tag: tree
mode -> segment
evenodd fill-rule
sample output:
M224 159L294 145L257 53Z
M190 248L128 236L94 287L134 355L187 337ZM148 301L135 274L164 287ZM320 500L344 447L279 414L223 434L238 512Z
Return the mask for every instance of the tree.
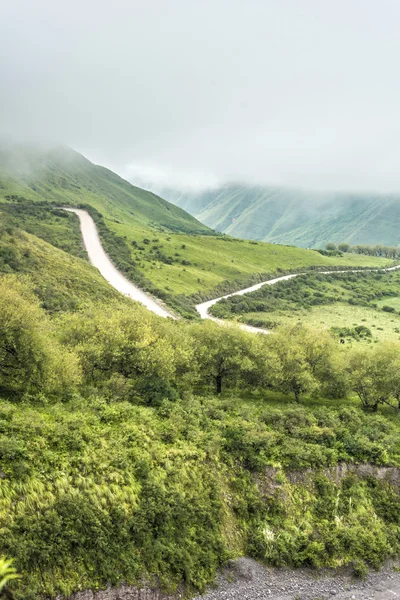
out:
M48 317L40 307L36 299L24 284L13 277L5 277L0 280L0 386L8 390L19 393L37 391L51 392L69 390L80 382L80 372L77 357L61 347L57 340Z
M199 375L203 378L213 380L217 394L222 393L223 382L234 383L241 378L248 376L255 370L256 365L252 357L252 351L254 340L254 336L231 325L222 326L208 321L192 326L192 336Z
M376 412L380 404L389 403L392 398L396 399L399 403L400 397L400 366L399 349L397 345L392 343L382 343L372 348L368 347L359 348L352 350L349 354L347 364L347 368L350 378L351 389L356 393L359 398L364 409Z
M326 332L307 328L301 325L283 327L268 339L269 348L276 358L279 366L274 373L274 385L280 391L290 392L294 394L296 402L300 402L302 395L318 391L338 374L338 370L334 368L334 359L338 352L337 347L331 335Z
M336 244L332 243L328 243L325 245L325 249L328 251L335 251L336 249Z
M349 251L350 249L350 245L347 243L340 243L338 246L338 250L345 253Z
M107 383L108 389L117 394L117 388L133 395L136 382L141 390L145 389L146 381L158 390L168 389L166 382L173 383L182 382L189 371L193 369L193 350L189 337L185 332L182 324L174 323L158 318L139 305L122 308L117 305L106 308L92 309L85 313L67 316L63 324L63 341L77 353L81 361L85 378L86 384L103 386ZM127 381L131 386L126 387Z

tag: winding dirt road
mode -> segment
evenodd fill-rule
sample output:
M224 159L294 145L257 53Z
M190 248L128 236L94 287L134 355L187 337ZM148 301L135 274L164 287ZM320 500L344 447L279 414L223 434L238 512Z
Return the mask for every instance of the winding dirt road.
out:
M141 303L154 313L163 317L177 318L173 313L163 306L161 302L146 293L131 282L118 271L102 247L95 223L87 211L81 209L65 208L67 211L75 213L79 218L84 245L88 253L90 262L96 267L104 278L116 289L123 294ZM238 295L243 295L257 290L266 285L273 285L281 281L289 280L303 273L297 273L282 276L262 282L238 291L199 304L194 307L203 319L210 319L221 324L227 324L222 320L211 316L208 311L215 304L222 299ZM323 274L368 272L381 271L391 271L399 269L400 264L392 267L377 269L369 269L325 271L319 273ZM269 334L268 330L247 325L240 324L240 328L251 332Z
M94 220L87 211L79 209L67 208L63 209L75 213L79 218L84 245L87 251L91 264L96 267L104 278L117 290L123 294L141 303L154 313L163 317L169 317L176 319L175 315L163 306L155 299L133 284L118 271L102 247Z

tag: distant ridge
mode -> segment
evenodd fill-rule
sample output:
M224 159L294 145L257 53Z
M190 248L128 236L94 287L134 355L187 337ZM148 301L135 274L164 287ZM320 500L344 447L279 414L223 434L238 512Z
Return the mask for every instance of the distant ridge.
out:
M306 192L301 190L269 187L240 185L233 184L201 192L185 192L169 189L163 190L163 196L188 212L213 229L241 238L295 245L303 247L320 247L329 242L348 242L352 244L373 244L398 245L400 241L400 194L379 194Z

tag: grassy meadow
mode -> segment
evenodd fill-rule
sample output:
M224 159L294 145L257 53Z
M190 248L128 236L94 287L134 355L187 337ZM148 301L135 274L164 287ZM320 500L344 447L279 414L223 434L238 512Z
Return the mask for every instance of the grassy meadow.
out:
M221 301L212 310L214 315L224 318L231 318L256 326L273 329L283 325L292 325L299 324L328 330L341 337L369 343L376 341L394 341L400 339L400 273L394 272L333 274L329 275L317 274L304 274L292 280L265 287L244 297L236 297ZM361 335L357 335L356 328L361 328Z
M314 251L302 249L291 246L282 246L260 242L255 242L224 236L185 235L181 233L174 233L160 229L156 233L137 224L119 224L105 218L107 226L125 240L131 248L131 257L138 265L141 272L159 288L174 294L189 295L211 291L225 281L244 280L253 274L278 273L279 269L290 271L312 267L373 267L378 268L392 264L389 259L378 257L370 257L354 254L344 254L339 257L326 257ZM150 240L145 244L143 240Z
M387 313L371 308L352 306L345 304L338 303L331 306L314 307L310 309L293 313L277 311L272 317L264 312L247 313L244 322L251 324L257 323L259 327L271 328L271 319L275 319L274 326L295 324L297 323L321 329L343 328L352 329L361 325L370 328L372 338L364 338L359 341L365 342L391 340L391 341L400 340L400 315Z

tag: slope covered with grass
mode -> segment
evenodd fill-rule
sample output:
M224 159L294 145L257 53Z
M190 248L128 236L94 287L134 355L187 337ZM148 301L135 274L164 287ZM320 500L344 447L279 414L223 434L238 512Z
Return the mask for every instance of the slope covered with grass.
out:
M381 266L391 264L387 259L354 255L326 257L314 252L292 247L250 242L215 234L188 214L151 193L135 187L108 170L97 166L70 149L40 150L33 148L10 147L1 149L0 159L0 217L77 256L85 256L79 241L78 219L73 215L62 217L56 206L64 205L83 206L90 211L96 220L103 244L114 262L129 278L164 301L185 316L196 317L193 306L196 301L218 296L225 292L234 291L281 271L290 271L312 267Z
M379 341L400 339L400 316L399 312L400 284L400 273L396 271L388 272L369 273L305 274L291 280L279 282L272 286L265 286L256 292L223 300L212 307L211 311L216 317L236 319L247 324L274 329L282 325L298 323L330 330L337 336L347 340L368 343Z
M122 218L124 222L139 222L143 225L156 225L177 231L210 234L210 230L184 211L152 193L135 187L108 169L95 165L80 154L69 148L62 147L49 150L23 146L3 146L0 150L0 198L13 195L37 201L47 200L53 202L78 204L84 202L92 205L109 218L116 220Z
M198 193L182 193L166 189L166 198L182 207L208 226L219 231L241 238L267 241L283 244L292 244L303 247L322 247L328 242L348 242L352 244L376 244L397 245L400 240L398 233L400 222L400 195L392 194L365 194L309 192L293 189L248 186L244 185L231 185Z
M41 306L51 313L58 313L87 307L94 301L101 303L118 299L121 303L128 302L106 282L96 269L90 266L88 262L56 248L52 245L6 222L0 224L0 276L13 275L26 282L40 302Z

